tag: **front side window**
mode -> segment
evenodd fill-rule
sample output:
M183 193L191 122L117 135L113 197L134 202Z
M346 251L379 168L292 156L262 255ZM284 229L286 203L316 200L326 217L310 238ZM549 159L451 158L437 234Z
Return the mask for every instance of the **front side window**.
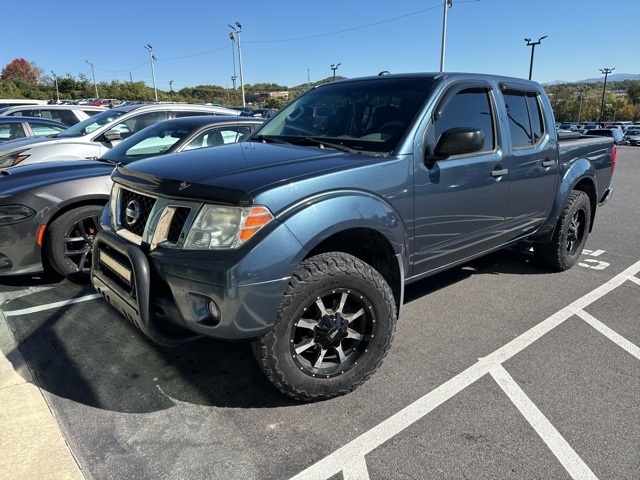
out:
M484 135L484 145L481 152L489 152L495 150L495 139L493 110L489 93L485 88L469 88L456 93L445 106L434 123L435 137L436 145L442 134L451 129L462 127L482 131Z
M30 123L30 125L33 132L36 136L44 136L49 135L56 134L66 129L62 127Z
M541 140L543 133L542 111L538 97L534 92L521 92L509 90L504 92L504 97L513 147L514 149L530 147L537 144Z
M101 127L114 121L119 117L128 113L128 110L110 109L74 125L59 134L59 138L76 137L81 137L90 134Z
M168 112L149 112L133 116L113 126L111 129L120 132L123 139L128 137L152 125L169 118Z
M184 147L184 150L191 150L211 146L218 146L231 143L235 143L241 140L242 136L249 134L251 130L250 126L242 125L230 125L228 126L213 127L204 131L199 134Z

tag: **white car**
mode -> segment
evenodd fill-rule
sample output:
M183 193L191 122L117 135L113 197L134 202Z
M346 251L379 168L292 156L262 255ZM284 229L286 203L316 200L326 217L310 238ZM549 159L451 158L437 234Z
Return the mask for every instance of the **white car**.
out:
M71 126L76 124L106 110L106 107L101 107L82 105L24 105L20 106L7 107L0 109L0 116L38 117L58 121Z
M240 112L226 108L202 105L180 104L138 104L108 109L63 131L52 137L38 137L21 140L11 140L0 145L0 168L4 168L27 164L59 160L95 158L102 155L122 140L159 121L186 116L205 115L229 115L238 116Z

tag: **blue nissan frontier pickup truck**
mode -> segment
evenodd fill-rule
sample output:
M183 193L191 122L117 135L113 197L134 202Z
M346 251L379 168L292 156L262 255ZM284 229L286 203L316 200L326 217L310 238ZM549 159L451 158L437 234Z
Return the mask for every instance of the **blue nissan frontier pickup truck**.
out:
M93 245L91 280L96 290L155 343L172 346L204 337L251 341L255 357L266 375L280 391L298 400L316 401L348 393L368 379L379 367L391 345L406 285L523 240L532 241L536 259L551 270L562 271L576 264L594 222L597 207L610 199L616 149L612 139L602 137L558 136L550 103L541 85L531 81L487 74L445 73L387 74L332 82L315 87L286 105L242 143L218 147L214 154L204 149L142 160L116 168L112 175L114 184ZM330 113L321 124L314 122L313 110L324 106Z

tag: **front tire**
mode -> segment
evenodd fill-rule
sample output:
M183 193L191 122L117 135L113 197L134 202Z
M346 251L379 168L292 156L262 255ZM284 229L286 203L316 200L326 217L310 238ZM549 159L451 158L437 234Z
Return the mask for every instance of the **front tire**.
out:
M367 380L380 366L390 347L395 332L396 318L396 304L390 288L382 276L369 265L350 255L338 252L317 255L302 262L291 277L277 316L274 330L252 343L253 352L264 373L279 390L297 400L310 401L329 399L352 391Z
M589 198L584 191L573 191L569 196L564 206L555 228L554 234L550 243L534 243L534 254L536 259L546 266L557 271L567 270L577 263L587 239L590 228L591 216L591 206Z
M99 217L104 207L97 205L88 205L75 208L65 213L53 221L48 228L47 237L45 243L46 262L57 272L63 276L75 282L82 283L88 282L91 264L91 252L94 236L100 230Z

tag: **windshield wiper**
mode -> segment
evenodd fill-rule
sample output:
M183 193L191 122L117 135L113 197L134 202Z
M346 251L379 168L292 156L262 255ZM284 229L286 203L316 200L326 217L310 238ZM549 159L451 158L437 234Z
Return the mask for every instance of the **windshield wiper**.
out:
M358 154L362 154L362 152L343 145L319 140L311 137L305 137L302 141L317 145L321 148L329 148L338 150L349 153Z
M255 139L260 141L263 143L271 143L284 144L291 145L291 143L275 137L270 137L262 135L259 135L251 138L250 141Z
M122 163L119 161L117 161L102 157L88 157L88 159L97 161L105 163L109 163L115 165L119 165Z

